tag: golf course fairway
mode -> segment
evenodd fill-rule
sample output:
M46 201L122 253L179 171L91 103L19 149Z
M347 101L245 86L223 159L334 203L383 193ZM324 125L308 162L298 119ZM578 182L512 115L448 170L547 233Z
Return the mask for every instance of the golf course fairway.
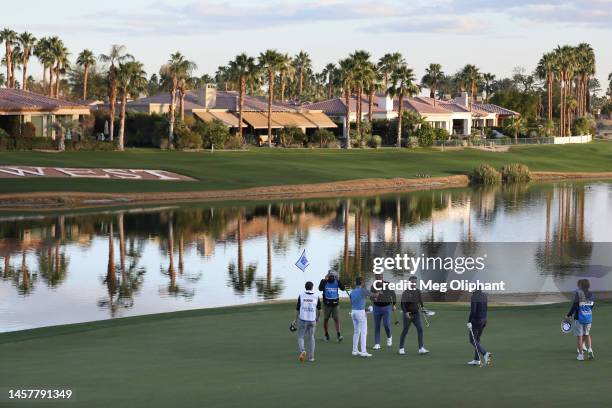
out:
M297 360L296 335L287 329L295 314L293 302L189 311L45 328L0 334L0 377L3 388L71 388L74 393L74 401L11 401L3 397L0 406L159 407L311 407L320 405L332 407L373 407L384 401L385 406L439 407L444 406L547 407L610 406L612 373L612 303L599 302L594 309L593 340L595 361L576 362L575 336L560 334L560 321L569 308L568 304L515 307L491 306L482 344L494 355L494 366L485 368L466 366L473 354L467 335L467 306L455 304L428 304L437 313L430 328L425 328L425 346L432 352L426 356L417 355L414 327L408 334L405 357L397 354L400 326L394 326L394 346L373 352L369 359L351 356L352 327L346 302L341 307L344 343L323 343L321 322L317 328L316 363L301 363ZM373 322L368 314L368 348L372 346Z

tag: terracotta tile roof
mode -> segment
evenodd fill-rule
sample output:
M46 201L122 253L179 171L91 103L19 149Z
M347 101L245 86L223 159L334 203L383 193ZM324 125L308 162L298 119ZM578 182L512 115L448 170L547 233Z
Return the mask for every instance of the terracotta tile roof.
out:
M23 112L51 112L61 109L87 110L89 106L73 102L56 98L52 98L47 96L23 90L8 88L0 88L0 111Z
M225 109L231 111L238 111L239 95L237 91L217 91L216 96L216 105L208 109ZM128 103L128 106L146 106L152 104L170 104L170 93L166 92L148 97L138 99ZM260 97L244 95L244 111L255 111L253 112L267 111L267 97ZM186 111L190 111L194 109L206 109L206 107L199 103L196 91L192 90L186 93L184 100L184 106ZM278 103L273 103L272 110L276 112L290 112L295 110L286 105Z
M411 98L404 99L404 108L410 109L415 111L421 114L449 114L451 110L437 101L435 106L427 101L425 101L418 97ZM394 110L398 110L399 105L398 101L394 101Z
M342 116L346 114L346 106L344 98L335 98L327 100L303 105L302 108L313 110L321 110L329 115L336 116ZM367 114L369 108L368 97L367 96L362 96L361 107L363 115ZM356 112L357 106L357 100L356 96L351 96L350 101L350 106L351 112ZM372 112L384 112L384 110L380 108L377 102L377 97L373 97Z
M485 112L499 114L499 115L518 116L519 114L520 113L492 104L478 104L474 103L473 107Z

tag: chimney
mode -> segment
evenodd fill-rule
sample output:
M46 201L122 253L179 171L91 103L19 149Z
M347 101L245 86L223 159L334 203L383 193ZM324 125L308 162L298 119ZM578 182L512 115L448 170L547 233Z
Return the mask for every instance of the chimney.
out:
M377 94L377 101L379 108L387 112L392 112L393 110L393 100L389 95L385 94Z
M207 109L211 109L215 107L216 103L216 85L212 84L205 84L203 89L197 89L197 98L198 104L206 108Z
M461 92L460 96L456 97L455 100L456 103L463 106L467 108L469 105L469 100L468 93L466 92Z

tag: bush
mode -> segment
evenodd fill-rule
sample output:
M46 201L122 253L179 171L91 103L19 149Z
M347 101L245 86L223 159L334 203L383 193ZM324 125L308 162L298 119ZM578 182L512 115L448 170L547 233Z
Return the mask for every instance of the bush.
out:
M233 134L235 135L231 135L225 143L223 147L225 149L235 150L243 148L242 147L242 141L239 135L237 134Z
M444 128L435 128L434 131L436 140L448 140L450 137L450 135L448 131Z
M575 135L584 135L591 134L591 124L587 117L578 117L574 122L572 128L572 134Z
M371 138L369 143L370 147L376 148L380 148L382 145L382 137L378 135L373 135Z
M56 150L56 141L49 138L41 137L26 138L20 137L14 138L14 150Z
M230 133L227 127L219 120L216 119L210 122L198 121L192 126L192 132L196 134L201 138L202 146L206 148L223 148L223 147L230 137Z
M32 138L36 136L36 127L33 123L29 122L25 122L22 128L22 137L28 138Z
M474 169L472 175L471 179L472 183L478 184L491 185L500 184L502 179L500 173L493 167L487 164L481 164L480 166Z
M183 132L177 137L176 142L177 148L182 149L202 149L202 140L201 136L189 130Z
M317 144L321 146L324 146L335 140L335 136L333 132L327 129L323 128L321 129L317 129L312 135L309 139L309 142L313 144Z
M14 147L14 141L4 129L0 128L0 151L12 150Z
M280 142L283 147L287 147L291 146L295 144L303 145L306 137L304 133L300 128L289 126L290 127L285 127L279 131L279 138Z
M428 147L433 145L436 137L435 131L428 123L423 124L416 130L415 135L417 137L419 146L424 147Z
M113 151L117 149L117 141L100 141L92 139L83 139L78 141L74 140L65 140L65 151Z
M410 136L407 140L407 147L410 148L416 148L419 146L419 142L418 138L414 136Z
M503 181L508 183L519 182L527 182L531 180L531 176L529 168L525 165L516 163L517 164L512 164L506 165L502 168L501 172Z

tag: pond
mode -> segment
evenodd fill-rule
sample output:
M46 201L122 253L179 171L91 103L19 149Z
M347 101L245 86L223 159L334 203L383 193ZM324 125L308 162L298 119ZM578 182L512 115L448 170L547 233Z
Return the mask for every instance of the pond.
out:
M500 301L534 303L564 300L581 276L590 278L594 289L605 294L612 290L612 184L605 182L563 183L448 190L435 190L378 196L240 203L214 203L53 213L0 214L0 332L61 324L198 308L216 307L295 298L307 279L317 283L330 268L336 269L344 282L352 282L359 274L371 281L371 267L364 261L367 245L379 242L409 242L428 246L444 243L470 247L479 245L497 257L487 279L506 279L507 291L499 296ZM294 265L304 249L310 262L304 273ZM461 294L433 297L434 300L462 300ZM564 267L549 267L561 258ZM436 275L438 280L450 279Z

